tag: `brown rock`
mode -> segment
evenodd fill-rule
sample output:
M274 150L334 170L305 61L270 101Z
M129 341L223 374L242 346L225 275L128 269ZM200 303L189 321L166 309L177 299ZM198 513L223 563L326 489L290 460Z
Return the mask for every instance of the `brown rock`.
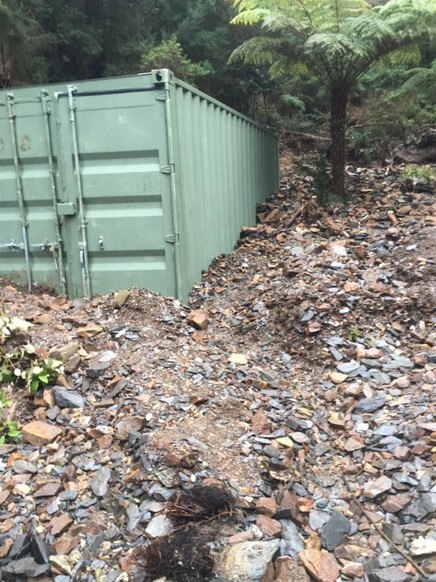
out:
M260 582L274 582L274 566L272 562L268 565L268 566L267 570L260 580Z
M77 332L76 332L79 337L88 338L92 337L102 332L103 328L100 326L96 324L89 324L83 327L79 328L78 328Z
M76 354L80 347L78 342L74 342L60 347L56 347L52 348L49 352L50 357L64 361L68 360L71 357Z
M54 545L55 551L57 555L64 555L68 554L79 544L80 540L78 537L71 536L68 534L63 534L59 539L55 541Z
M256 520L256 524L265 536L269 537L267 538L279 537L282 529L282 527L279 521L275 520L268 516L264 515L258 515Z
M45 445L53 442L58 436L62 434L62 429L56 426L39 421L33 421L23 426L22 431L23 440L33 445L38 446Z
M282 557L278 558L275 564L275 582L310 582L310 579L304 568L300 566L293 560L287 556Z
M261 514L272 517L276 513L277 509L277 505L276 501L272 498L263 497L256 500L255 509L257 514Z
M400 494L396 495L388 495L382 505L382 507L386 512L391 513L396 513L400 511L406 507L411 501L410 496L404 494Z
M1 545L0 546L0 558L5 558L8 554L10 549L13 544L13 539L11 538L5 538L7 539L3 540Z
M344 446L344 449L349 452L352 452L361 449L365 447L365 444L363 440L360 436L351 436L346 442Z
M60 515L53 518L50 523L51 529L51 534L54 536L58 535L65 531L73 522L72 518L68 514L64 513Z
M51 497L57 495L60 490L61 490L62 486L60 482L48 482L41 486L34 494L35 498L47 497Z
M251 420L251 427L254 433L259 435L262 434L268 434L270 431L270 424L267 415L262 410L258 410Z
M208 327L209 323L209 312L204 309L197 309L190 312L188 316L187 321L191 326L199 330L204 330Z
M351 578L356 577L360 578L364 576L364 569L363 564L356 562L349 562L343 566L341 570L341 574L343 574L343 575Z
M306 549L298 554L298 559L313 578L318 582L335 582L340 572L339 564L338 563L333 555L324 550Z
M113 305L114 309L119 309L124 305L128 298L130 294L130 291L126 290L120 290L116 292L115 291L113 298Z

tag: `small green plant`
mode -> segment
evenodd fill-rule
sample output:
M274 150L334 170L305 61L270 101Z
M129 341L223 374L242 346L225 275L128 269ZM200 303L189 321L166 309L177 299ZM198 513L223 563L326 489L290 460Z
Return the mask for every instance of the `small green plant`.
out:
M0 444L4 444L8 440L14 441L18 439L20 432L17 426L16 422L3 418L5 408L7 408L10 404L4 391L0 391Z
M350 341L354 341L361 336L361 334L359 330L355 327L351 327L348 329L347 338Z
M56 380L63 366L61 361L48 358L39 360L28 369L21 373L21 377L25 380L26 386L31 394L36 394L47 385Z
M63 373L63 362L50 358L41 358L37 356L34 346L28 342L27 343L21 342L18 347L11 344L11 339L15 336L20 334L26 333L32 324L24 320L17 318L9 318L5 316L0 316L0 383L12 383L24 385L28 390L30 394L35 395L46 386L55 381L59 374ZM19 337L20 342L23 338Z
M422 183L429 186L436 181L436 170L429 166L406 166L402 172L400 176L401 181L407 186L411 185L413 189L420 183Z

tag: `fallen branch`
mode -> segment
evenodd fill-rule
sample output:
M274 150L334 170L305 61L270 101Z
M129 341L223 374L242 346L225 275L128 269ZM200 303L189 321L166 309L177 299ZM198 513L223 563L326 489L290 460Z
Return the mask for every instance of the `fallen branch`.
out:
M359 509L380 534L391 546L398 553L408 561L423 578L427 578L427 573L407 554L389 537L375 521L370 514L355 497L354 499L355 503ZM346 487L351 494L352 492L345 477L343 477Z

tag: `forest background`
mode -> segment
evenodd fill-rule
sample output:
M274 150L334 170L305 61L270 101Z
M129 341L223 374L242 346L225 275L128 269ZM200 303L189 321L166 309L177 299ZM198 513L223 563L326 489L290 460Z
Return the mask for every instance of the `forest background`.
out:
M260 25L248 26L230 24L237 12L231 0L52 0L0 0L0 87L64 81L130 74L161 67L171 68L177 76L233 107L280 131L291 139L315 139L319 148L328 143L329 94L315 76L291 74L272 79L266 64L247 65L237 61L229 63L230 54L243 42L255 36L267 34ZM434 94L436 85L436 46L425 40L405 59L384 59L360 78L351 93L347 128L348 156L363 162L385 156L396 141L402 140L417 126L434 122L436 115ZM387 3L379 0L372 0L372 5Z

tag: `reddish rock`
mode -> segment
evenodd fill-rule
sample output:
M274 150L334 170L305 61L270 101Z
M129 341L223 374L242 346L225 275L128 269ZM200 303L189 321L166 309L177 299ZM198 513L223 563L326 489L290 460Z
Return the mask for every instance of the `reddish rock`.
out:
M51 497L57 495L60 490L61 490L62 486L60 482L48 482L41 486L34 494L35 498L47 497Z
M0 558L5 558L8 554L10 549L13 544L13 539L11 538L5 538L7 539L3 540L1 545L0 546Z
M351 436L346 442L344 446L344 449L349 452L351 452L364 448L365 446L364 440L361 437L357 436Z
M56 438L62 434L62 429L56 426L39 421L33 421L23 426L22 431L23 440L35 446L42 446L53 442Z
M282 529L282 527L279 521L275 520L268 516L264 515L258 515L256 520L256 524L265 536L271 538L275 537L279 537Z
M397 495L391 495L387 496L385 500L382 504L382 508L389 513L396 513L400 511L406 507L410 502L410 496L403 494L399 494Z
M65 513L60 515L53 518L50 523L51 529L51 534L54 536L58 535L65 531L73 522L69 515Z
M275 575L274 582L310 582L310 579L304 568L300 566L293 560L289 556L285 556L277 559L275 566Z
M277 511L277 504L274 498L263 497L256 500L255 509L256 513L266 515L272 517Z
M207 310L203 309L192 310L188 316L187 321L191 326L199 330L204 330L208 327L209 323L209 314Z
M68 534L63 534L54 544L54 548L57 555L64 555L68 554L79 544L80 540L78 537L71 536Z
M268 418L262 410L258 410L251 420L251 427L254 433L259 435L260 434L268 434L270 431L270 424Z
M298 554L298 559L313 578L318 582L335 582L339 575L340 571L339 565L334 556L326 551L324 550L307 549Z
M363 564L356 562L349 562L343 566L341 570L341 574L350 578L356 577L360 578L364 576L364 569Z

